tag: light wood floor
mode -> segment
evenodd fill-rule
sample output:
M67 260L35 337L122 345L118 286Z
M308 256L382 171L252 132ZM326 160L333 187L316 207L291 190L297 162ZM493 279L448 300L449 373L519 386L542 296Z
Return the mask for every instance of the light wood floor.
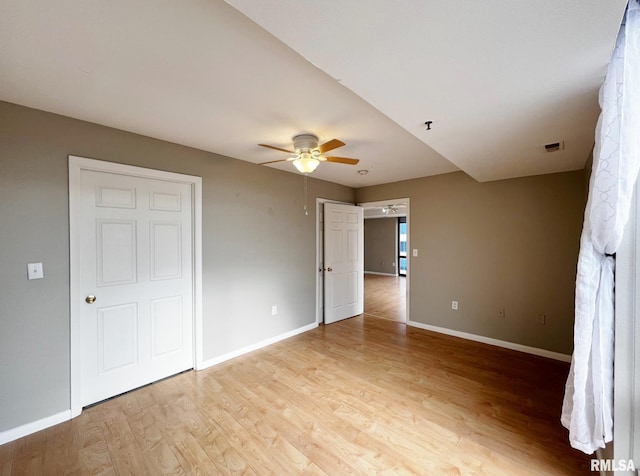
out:
M0 447L0 475L119 474L151 475L160 474L331 474L417 474L558 475L589 474L589 458L568 446L566 434L558 422L567 364L441 335L364 315L319 328L200 372L187 372L88 408L75 419Z
M406 318L406 278L399 276L386 276L382 275L364 274L364 312L373 316L399 322L405 322Z

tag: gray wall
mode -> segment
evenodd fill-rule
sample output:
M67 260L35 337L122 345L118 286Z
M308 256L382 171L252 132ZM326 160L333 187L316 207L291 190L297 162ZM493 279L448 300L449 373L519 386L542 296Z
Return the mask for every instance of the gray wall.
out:
M354 191L350 188L309 178L309 217L303 214L303 178L299 175L275 170L174 144L18 106L0 101L0 383L0 432L69 409L69 305L68 154L199 176L203 177L203 297L204 359L210 359L315 322L315 196L354 203ZM44 262L45 279L26 281L26 262ZM278 304L278 316L271 316L271 307Z
M365 271L372 272L390 274L397 274L396 266L397 262L397 218L369 218L364 220L364 248L364 263Z
M579 241L585 202L584 172L579 171L484 183L478 183L461 172L359 189L355 193L358 202L378 201L400 196L410 198L410 247L419 249L419 257L410 258L410 316L413 321L568 354L572 352L574 290ZM546 314L547 325L537 325L537 314ZM459 311L451 310L451 300L459 300ZM504 307L507 317L499 318L499 312Z

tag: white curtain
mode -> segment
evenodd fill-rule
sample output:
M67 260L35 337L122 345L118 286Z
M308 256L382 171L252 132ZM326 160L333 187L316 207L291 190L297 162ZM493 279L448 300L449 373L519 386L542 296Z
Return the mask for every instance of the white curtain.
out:
M570 372L566 385L561 422L569 431L570 444L589 455L612 440L613 424L614 287L615 253L620 244L629 215L630 204L640 164L640 7L637 0L632 0L629 4L599 97L602 110L597 124L593 166L581 239L576 281L574 347Z

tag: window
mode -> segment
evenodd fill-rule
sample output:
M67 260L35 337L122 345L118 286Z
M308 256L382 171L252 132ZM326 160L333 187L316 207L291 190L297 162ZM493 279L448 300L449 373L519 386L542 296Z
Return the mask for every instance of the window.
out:
M402 276L406 276L407 272L407 230L406 217L399 217L398 220L398 273Z

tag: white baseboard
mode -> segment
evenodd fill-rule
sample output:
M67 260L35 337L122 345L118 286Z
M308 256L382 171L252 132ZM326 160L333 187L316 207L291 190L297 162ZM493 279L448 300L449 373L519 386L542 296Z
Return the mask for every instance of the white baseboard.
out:
M202 362L196 370L202 370L242 355L262 348L294 336L308 331L318 327L318 323L314 323L262 341L240 349L222 355Z
M45 429L60 423L67 421L71 419L71 410L66 410L64 411L39 420L29 423L1 432L0 433L0 445L13 441L28 435Z
M386 276L390 276L395 277L399 275L397 274L391 273L387 273L368 271L364 271L364 274L379 275Z
M474 341L505 348L565 362L571 362L571 355L564 354L547 350L501 340L454 330L413 321L408 321L407 325L439 333Z

